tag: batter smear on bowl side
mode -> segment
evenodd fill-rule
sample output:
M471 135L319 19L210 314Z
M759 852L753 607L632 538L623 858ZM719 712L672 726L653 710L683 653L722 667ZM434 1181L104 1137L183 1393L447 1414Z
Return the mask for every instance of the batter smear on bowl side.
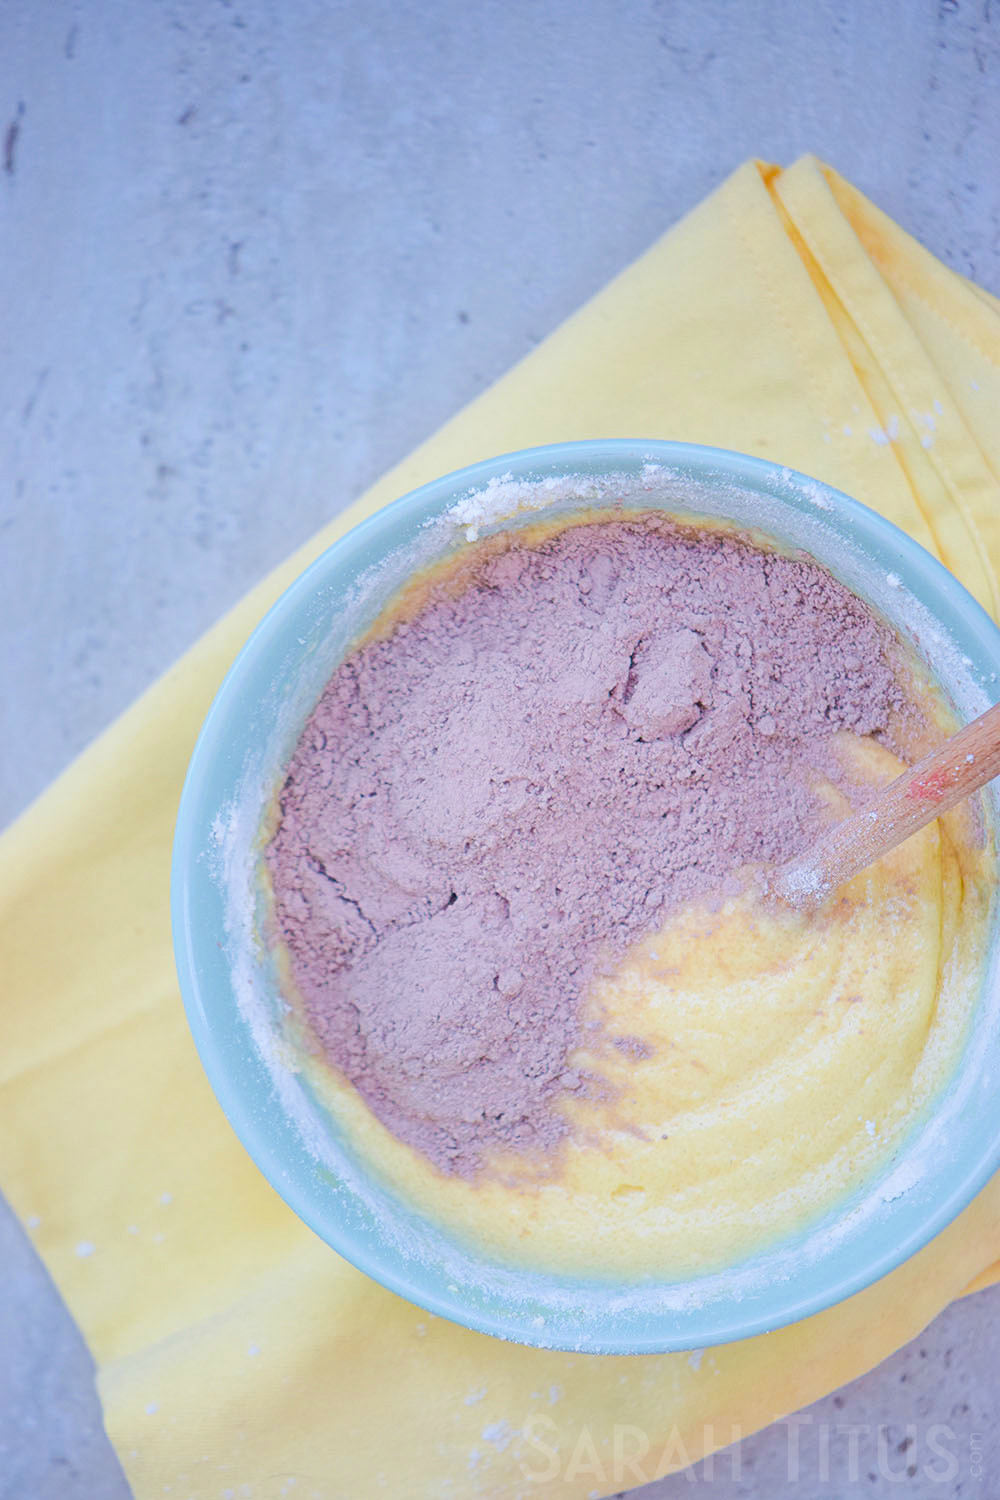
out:
M409 1168L437 1182L443 1209L471 1227L519 1183L518 1235L545 1240L555 1205L567 1240L551 1254L572 1259L572 1199L583 1244L591 1211L625 1212L660 1254L703 1219L715 1253L732 1253L759 1231L826 1206L890 1145L939 1072L958 1023L940 982L967 914L955 897L958 854L935 826L811 923L759 910L737 877L749 867L783 861L895 771L934 727L931 697L917 691L896 638L868 607L815 562L774 552L722 527L697 527L648 512L505 533L469 548L396 604L335 672L308 722L288 767L266 860L289 977L314 1047L408 1155ZM796 1204L788 1161L805 1162ZM878 1004L897 1013L885 1026L868 1014Z

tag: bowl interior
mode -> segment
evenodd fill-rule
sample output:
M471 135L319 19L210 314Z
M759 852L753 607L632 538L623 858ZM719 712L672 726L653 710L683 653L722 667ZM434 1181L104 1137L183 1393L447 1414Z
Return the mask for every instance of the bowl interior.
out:
M673 443L603 442L558 445L505 456L436 481L387 507L345 536L298 579L258 627L221 687L194 752L178 818L173 871L174 939L182 991L196 1044L219 1101L251 1156L292 1208L332 1247L389 1288L433 1312L468 1326L528 1344L603 1353L638 1353L702 1347L774 1328L830 1305L883 1275L925 1243L967 1204L1000 1163L1000 1116L991 1082L1000 1070L1000 990L995 918L989 960L960 1068L932 1111L877 1179L807 1232L724 1271L680 1281L642 1279L628 1284L515 1269L459 1244L376 1181L312 1095L282 1033L284 1007L270 954L259 938L256 870L260 824L307 717L337 663L413 569L461 546L476 535L562 511L611 506L626 486L629 504L692 516L722 517L816 558L873 605L918 649L959 714L970 719L993 701L1000 662L1000 631L950 574L904 534L859 504L805 476L741 455ZM996 792L986 799L995 821Z

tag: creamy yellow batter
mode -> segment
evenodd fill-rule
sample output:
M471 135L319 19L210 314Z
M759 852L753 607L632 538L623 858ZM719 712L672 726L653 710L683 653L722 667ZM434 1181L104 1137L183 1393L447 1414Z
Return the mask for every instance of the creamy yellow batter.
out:
M950 1075L983 969L988 912L987 853L970 811L959 807L846 885L817 915L802 915L763 903L752 885L716 910L688 906L632 949L613 974L596 985L586 1004L587 1043L571 1060L607 1082L604 1101L572 1099L564 1105L573 1130L555 1161L496 1158L476 1181L446 1176L381 1126L355 1093L316 1062L308 1065L313 1082L365 1157L394 1187L444 1226L512 1263L607 1275L686 1274L730 1264L824 1215L886 1163ZM851 758L855 774L879 784L898 774L902 764L875 743L842 734L839 753ZM833 786L823 785L832 818L850 810ZM639 1059L613 1044L622 1035L641 1039Z

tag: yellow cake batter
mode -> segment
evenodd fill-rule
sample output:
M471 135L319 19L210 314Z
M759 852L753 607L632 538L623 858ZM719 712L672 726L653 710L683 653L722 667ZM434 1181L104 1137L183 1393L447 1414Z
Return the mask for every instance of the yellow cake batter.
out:
M636 943L585 995L581 1045L567 1061L604 1085L588 1097L569 1094L559 1104L571 1128L557 1152L493 1154L475 1177L444 1173L380 1122L350 1085L320 1059L299 1019L291 1022L298 1062L363 1161L423 1214L506 1263L615 1277L689 1275L732 1264L827 1215L886 1165L946 1083L956 1063L984 970L990 912L991 850L977 811L964 805L938 820L836 893L818 912L803 914L767 902L752 869L724 902L674 909L663 927ZM956 726L928 679L913 666L907 697L923 712L924 728L896 726L912 761ZM877 742L840 730L833 746L856 783L885 784L904 766ZM370 633L375 638L419 610L435 580L460 588L467 571L461 562L440 565L401 593ZM845 797L827 781L812 787L834 821L852 810ZM565 520L524 533L532 545L570 524ZM285 993L296 994L286 965ZM498 538L475 551L507 545Z

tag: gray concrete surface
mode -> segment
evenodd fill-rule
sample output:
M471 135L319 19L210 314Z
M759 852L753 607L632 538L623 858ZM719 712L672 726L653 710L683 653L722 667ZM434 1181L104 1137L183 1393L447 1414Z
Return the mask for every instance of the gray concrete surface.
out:
M639 1489L642 1500L680 1500L680 1496L705 1496L717 1500L751 1497L755 1500L823 1500L864 1495L867 1500L938 1500L962 1496L993 1500L1000 1492L1000 1386L995 1375L998 1299L992 1289L951 1305L919 1339L874 1371L771 1428L740 1441L695 1467ZM640 1440L621 1436L622 1474L626 1457L640 1450ZM638 1473L646 1477L654 1471L639 1461Z
M543 336L750 154L787 162L806 149L826 157L949 264L1000 293L1000 6L987 0L883 0L879 5L792 0L422 0L8 0L0 5L0 733L0 825L14 816L70 758L259 576ZM811 1412L797 1477L789 1475L787 1427L744 1441L739 1479L723 1463L654 1487L649 1500L709 1483L718 1495L1000 1494L995 1370L1000 1350L1000 1293L988 1292L945 1313L913 1347ZM86 1357L17 1227L0 1218L0 1496L100 1500L127 1493L100 1434ZM951 1429L954 1468L929 1445L932 1427Z

